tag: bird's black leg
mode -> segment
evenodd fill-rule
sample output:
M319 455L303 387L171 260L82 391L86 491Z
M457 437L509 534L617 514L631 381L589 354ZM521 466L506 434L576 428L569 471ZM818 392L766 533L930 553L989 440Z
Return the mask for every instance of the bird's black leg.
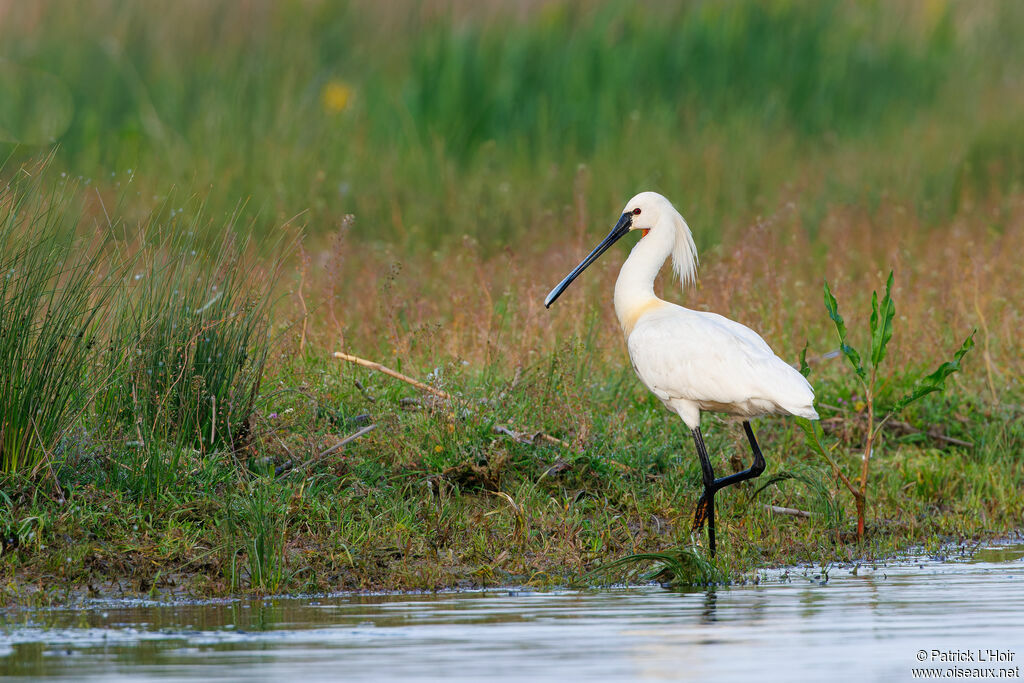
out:
M720 489L749 479L758 477L764 471L766 464L750 425L749 421L744 421L743 425L754 456L754 460L751 466L747 469L740 472L714 480L714 487L716 491Z
M749 422L744 420L743 425L755 459L748 469L721 478L715 479L712 466L699 428L692 431L702 467L704 491L698 502L694 520L694 529L700 528L706 520L708 526L710 555L715 555L714 505L714 494L724 487L757 477L764 472L766 464Z
M699 426L692 432L700 461L704 486L704 491L697 504L694 518L693 529L700 529L706 522L708 527L709 547L711 555L715 555L715 530L714 495L717 490L715 486L715 476Z

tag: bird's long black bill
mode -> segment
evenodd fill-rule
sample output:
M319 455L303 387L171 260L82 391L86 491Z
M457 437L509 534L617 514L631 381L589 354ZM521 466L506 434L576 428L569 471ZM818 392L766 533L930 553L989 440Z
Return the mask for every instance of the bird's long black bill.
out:
M615 226L602 242L570 273L555 287L551 291L544 301L545 307L549 307L580 274L619 239L629 232L632 221L632 214L624 212Z

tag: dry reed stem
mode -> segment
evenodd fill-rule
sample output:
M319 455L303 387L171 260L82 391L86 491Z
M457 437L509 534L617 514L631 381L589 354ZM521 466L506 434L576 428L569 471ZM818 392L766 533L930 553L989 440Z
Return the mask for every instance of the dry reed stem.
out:
M417 388L447 400L454 398L448 393L419 381L376 362L365 359L338 351L333 353L333 357L337 358L369 368L383 373L407 383Z
M773 505L767 504L762 504L762 507L772 512L772 513L797 517L802 518L811 518L811 513L807 511L798 509Z
M304 469L326 457L336 452L348 444L358 439L377 428L377 424L371 424L342 439L332 446L324 450L314 457L281 473L281 476ZM284 443L280 442L283 447L290 453Z
M505 425L495 425L492 430L496 433L506 435L520 443L535 445L539 439L541 439L569 450L570 444L556 437L540 431L530 433L524 432L517 432Z

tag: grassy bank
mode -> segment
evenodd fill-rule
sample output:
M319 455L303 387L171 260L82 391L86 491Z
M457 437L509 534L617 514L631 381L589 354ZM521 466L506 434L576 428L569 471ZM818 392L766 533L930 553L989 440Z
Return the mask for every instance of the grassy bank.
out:
M700 475L688 433L632 376L610 305L611 286L626 251L612 250L548 312L542 297L600 238L635 189L657 189L675 200L697 235L702 265L697 290L682 293L667 276L660 285L668 299L726 315L759 331L782 358L796 362L806 343L829 453L847 473L855 470L865 438L864 397L843 358L821 299L827 278L862 349L871 293L895 269L896 329L877 397L884 408L978 329L962 371L883 430L873 463L867 540L855 539L852 500L791 420L756 422L769 469L759 482L719 495L719 576L736 581L767 565L845 561L1005 534L1023 526L1019 254L1023 248L1020 17L1010 4L938 3L866 8L856 4L693 3L679 10L546 3L526 11L502 5L442 10L424 3L413 12L328 3L166 4L154 22L150 6L0 3L0 85L27 107L0 109L7 161L0 171L1 376L0 575L6 600L59 600L70 591L216 595L239 592L431 588L512 583L560 586L624 555L689 546ZM741 469L747 450L738 424L707 416L704 431L719 471ZM432 392L331 357L336 350L368 358L429 384ZM778 514L771 506L805 510L809 518Z
M347 245L334 252L297 252L275 289L255 287L243 255L209 261L202 247L182 266L132 239L139 251L107 245L104 253L125 255L128 265L99 280L110 292L95 313L105 355L79 354L80 400L34 454L35 465L8 471L0 500L6 594L10 600L61 600L70 591L216 595L237 592L431 588L512 583L562 585L626 554L669 550L702 541L689 530L701 477L687 432L632 376L615 323L604 301L622 253L615 253L556 310L544 312L539 298L583 250L538 256L537 269L505 268L469 248L452 266L399 267L390 257ZM828 356L836 343L814 279L829 275L857 342L863 343L869 289L882 285L870 263L896 265L896 331L879 401L888 405L978 326L978 346L943 394L929 396L884 432L874 460L867 541L856 541L852 501L791 420L761 420L756 424L770 467L760 482L720 497L718 572L734 581L765 565L870 559L913 546L986 538L1020 528L1023 503L1019 372L1014 336L1019 316L1011 298L1019 236L992 233L985 220L968 218L874 252L864 232L885 234L891 227L838 214L827 222L844 248L842 261L823 260L811 242L784 238L769 224L752 225L742 246L706 251L700 288L681 299L692 306L719 310L762 331L779 353L793 361L806 341L828 445L844 470L855 471L865 433L863 396L843 359ZM719 469L745 467L746 449L738 424L708 417L704 428ZM330 356L338 348L375 359L449 394L449 399ZM214 392L216 375L261 354L266 365ZM440 304L418 293L426 274L455 293ZM206 353L213 332L235 357L222 363ZM357 278L359 289L340 289L333 271ZM804 510L811 518L780 516L769 505ZM181 295L199 272L209 274L192 295ZM159 382L161 359L179 370ZM231 326L246 309L256 312L241 328ZM272 264L252 255L260 273L273 271ZM373 429L338 447L339 442L372 425Z
M374 402L337 380L333 367L320 387L310 382L303 390L318 397L261 417L260 436L248 452L202 454L193 450L159 453L160 465L121 445L77 443L55 469L60 486L8 477L5 482L5 592L9 600L60 600L70 591L211 595L239 592L412 589L509 584L564 585L624 554L670 550L691 543L690 524L700 476L683 430L622 375L577 381L570 372L528 374L508 395L476 384L461 387L475 399L411 411L399 401L406 392L360 372L361 382ZM866 544L855 542L852 505L790 424L763 420L757 425L769 462L765 490L746 487L719 498L719 570L730 580L742 579L758 567L806 562L816 564L883 557L906 548L982 539L1019 529L1021 508L1020 419L1014 412L990 410L958 400L936 400L910 423L972 442L969 448L919 434L889 434L877 455ZM857 462L858 422L843 411L823 412L841 464L852 469ZM743 448L736 424L705 423L710 447L724 471L738 467ZM319 455L370 419L377 428L337 453ZM544 424L572 445L565 448L529 436ZM775 514L766 504L807 510L810 520ZM525 431L524 443L494 431L495 424ZM144 484L153 467L165 468L156 488ZM819 399L844 405L841 396L825 390ZM336 404L371 416L347 415Z

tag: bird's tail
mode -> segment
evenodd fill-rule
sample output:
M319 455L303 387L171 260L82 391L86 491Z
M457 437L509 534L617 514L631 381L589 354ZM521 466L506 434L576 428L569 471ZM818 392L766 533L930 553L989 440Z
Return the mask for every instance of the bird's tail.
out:
M790 414L812 420L818 420L820 417L813 406L802 406L798 408L789 410Z

